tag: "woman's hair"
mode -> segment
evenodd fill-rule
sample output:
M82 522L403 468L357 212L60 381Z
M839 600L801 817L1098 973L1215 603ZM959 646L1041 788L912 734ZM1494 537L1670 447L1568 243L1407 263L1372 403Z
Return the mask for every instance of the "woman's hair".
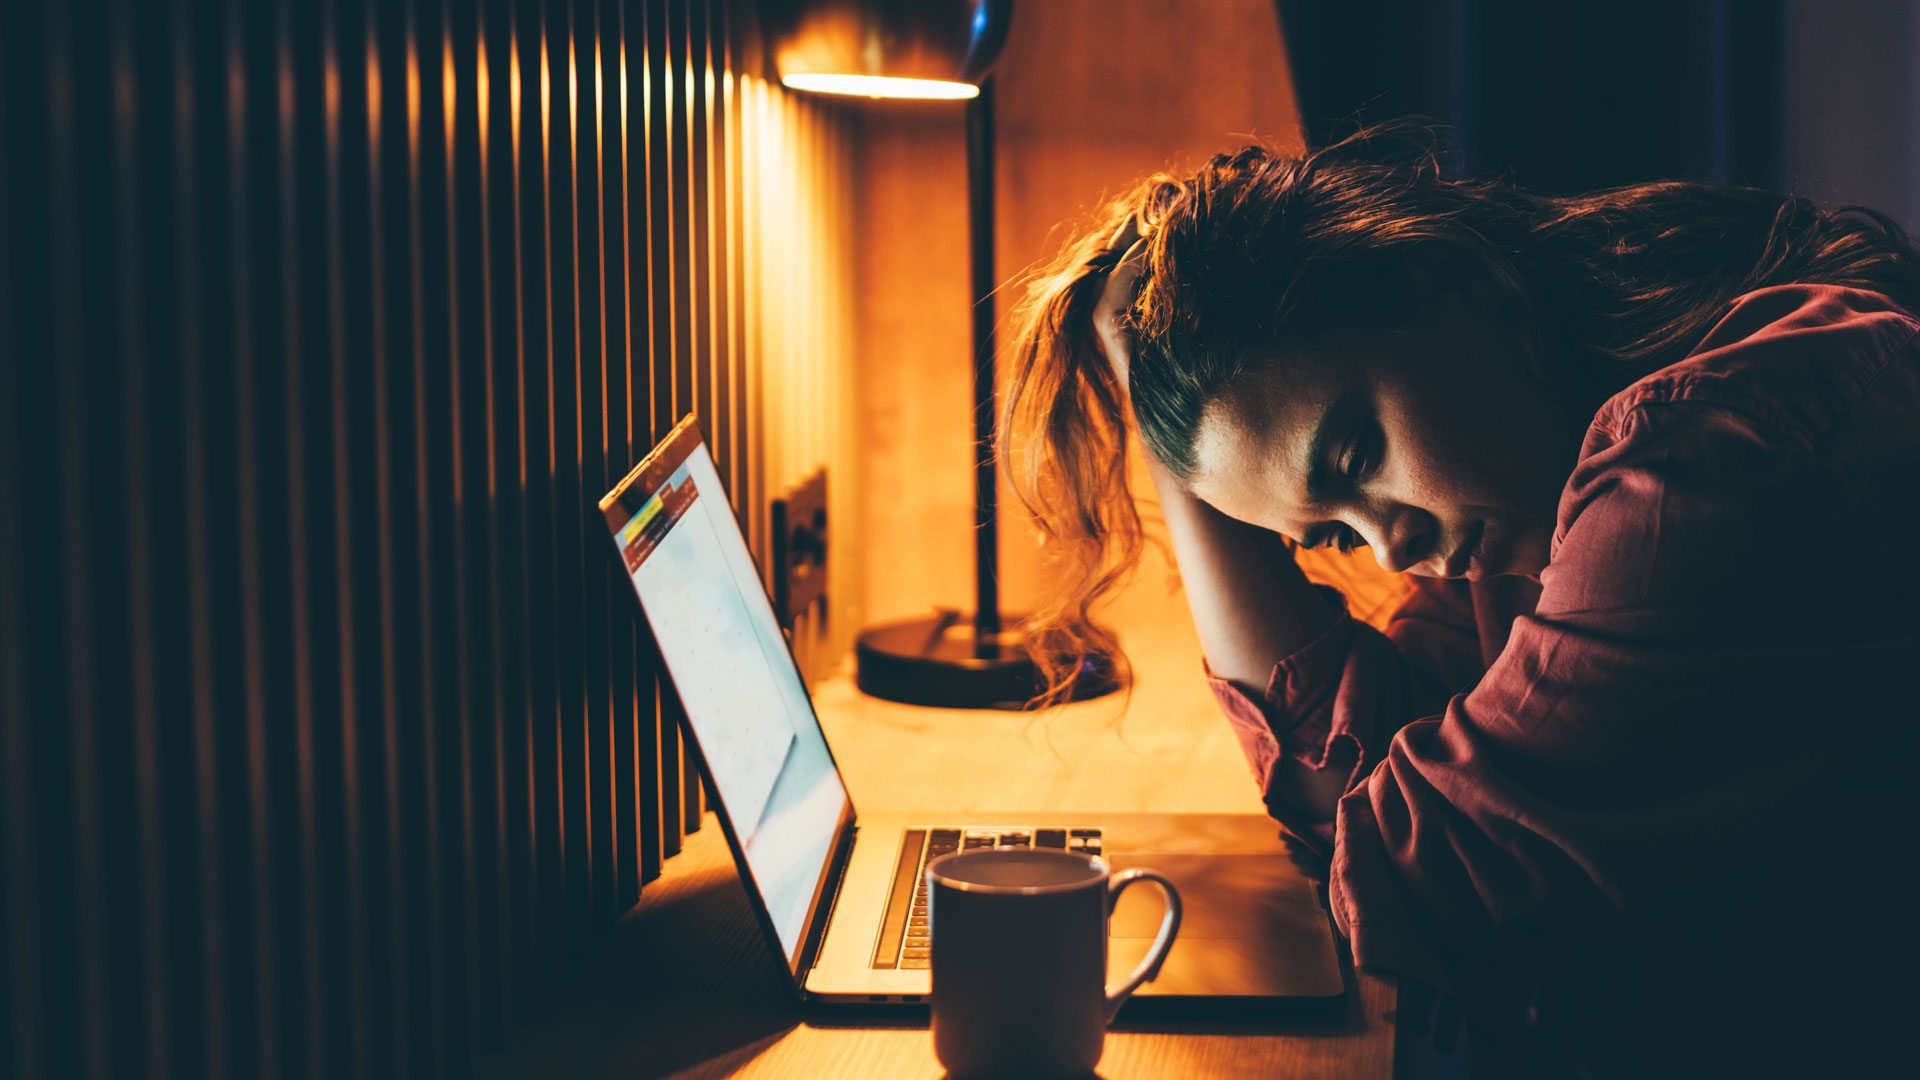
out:
M1509 181L1444 177L1428 129L1398 122L1366 129L1316 152L1290 156L1257 145L1215 157L1189 178L1156 175L1107 205L1053 260L1029 276L1012 343L1013 370L1000 431L1014 490L1036 519L1056 563L1055 593L1029 624L1030 645L1049 682L1043 702L1065 698L1092 652L1119 656L1114 636L1093 622L1093 608L1136 563L1144 538L1126 467L1127 402L1144 447L1179 479L1192 476L1197 428L1208 405L1246 373L1272 362L1284 347L1342 327L1392 327L1417 306L1419 285L1410 265L1493 286L1514 321L1536 373L1570 405L1591 408L1638 377L1681 359L1744 292L1784 283L1827 283L1881 292L1907 310L1920 312L1920 261L1895 223L1871 210L1823 211L1804 198L1696 183L1656 182L1561 198L1530 194ZM1135 343L1125 391L1117 381L1092 329L1091 313L1121 252L1105 245L1131 218L1144 239L1144 270L1120 322Z

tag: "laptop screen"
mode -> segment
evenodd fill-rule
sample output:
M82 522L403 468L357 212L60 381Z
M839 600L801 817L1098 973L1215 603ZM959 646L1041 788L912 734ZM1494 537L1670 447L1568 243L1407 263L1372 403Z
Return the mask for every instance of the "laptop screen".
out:
M737 835L748 866L748 886L758 891L791 965L804 940L808 912L824 874L847 797L813 708L707 449L689 423L662 445L664 462L646 462L600 504L708 768L717 796Z

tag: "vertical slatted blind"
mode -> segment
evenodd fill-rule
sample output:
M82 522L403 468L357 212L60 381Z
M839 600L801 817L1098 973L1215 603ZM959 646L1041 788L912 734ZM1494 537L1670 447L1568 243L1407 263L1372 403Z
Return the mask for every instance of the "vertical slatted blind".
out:
M545 1000L598 930L630 906L703 809L672 693L612 571L593 503L682 413L699 413L755 551L767 551L766 501L826 465L836 508L851 500L848 131L836 112L794 100L754 76L750 3L372 0L47 0L10 9L0 50L3 379L0 383L0 838L6 844L0 900L0 1058L20 1077L457 1075ZM860 605L839 587L833 628L802 635L816 666L837 655Z

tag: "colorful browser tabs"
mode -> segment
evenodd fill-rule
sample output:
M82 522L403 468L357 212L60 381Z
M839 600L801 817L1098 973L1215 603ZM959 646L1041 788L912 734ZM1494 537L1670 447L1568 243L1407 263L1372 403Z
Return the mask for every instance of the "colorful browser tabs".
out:
M618 543L623 550L628 547L660 510L663 502L659 494L655 494L627 524L618 534Z

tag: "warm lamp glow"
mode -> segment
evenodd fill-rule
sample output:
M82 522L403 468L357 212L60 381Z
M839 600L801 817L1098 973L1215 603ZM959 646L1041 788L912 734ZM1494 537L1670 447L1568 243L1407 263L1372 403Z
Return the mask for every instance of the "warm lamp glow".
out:
M781 82L789 89L874 98L900 98L954 100L972 99L979 95L979 87L969 83L927 79L861 75L823 74L790 74L782 76Z

